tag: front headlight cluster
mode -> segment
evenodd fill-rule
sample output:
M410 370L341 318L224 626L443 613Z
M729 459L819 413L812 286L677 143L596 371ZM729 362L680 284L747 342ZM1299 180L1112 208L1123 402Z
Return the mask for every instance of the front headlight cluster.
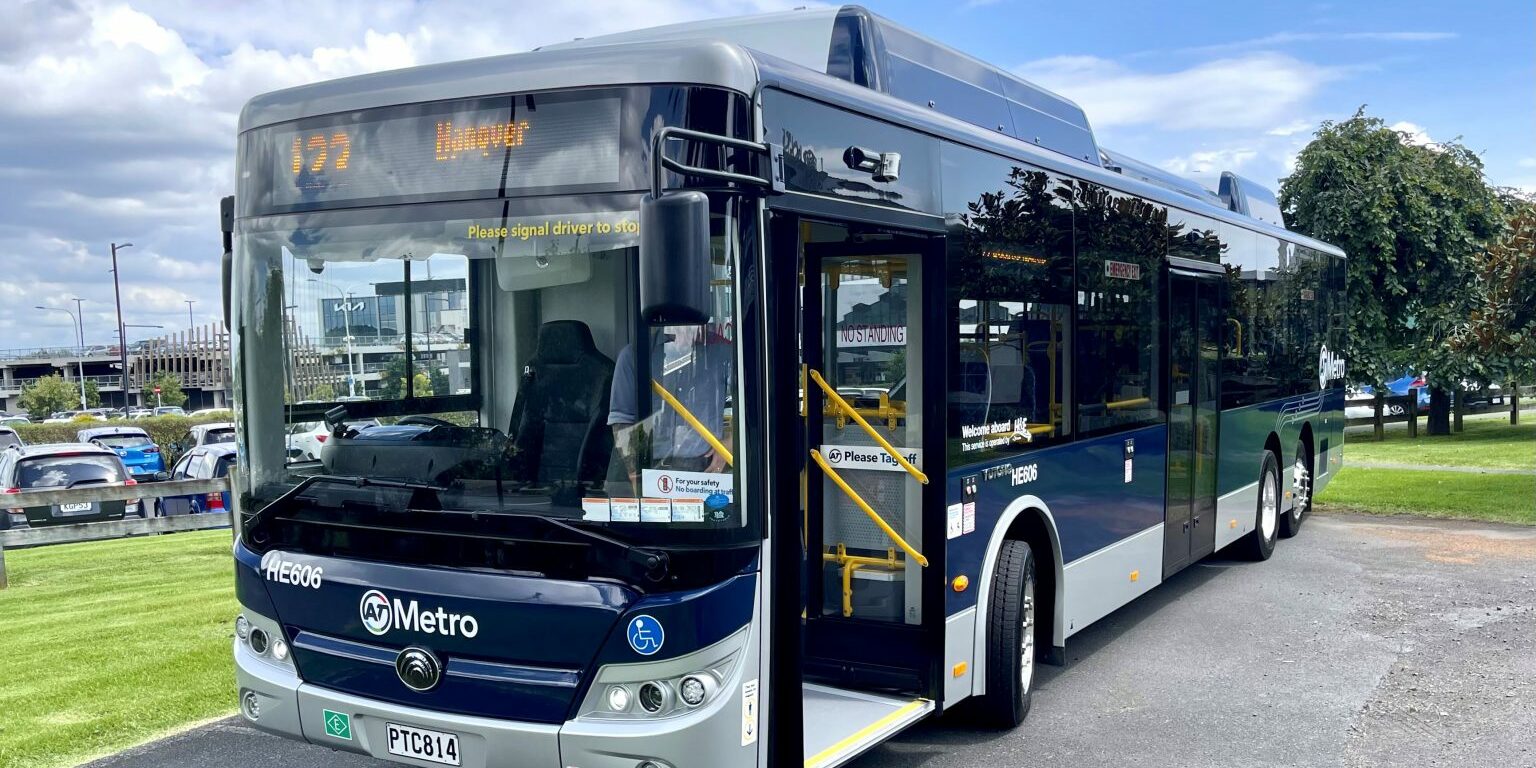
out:
M289 646L283 638L276 623L256 615L254 620L241 613L235 620L235 637L254 654L259 657L286 667L291 666Z
M601 669L581 708L581 716L597 719L622 719L663 718L683 714L705 706L716 698L727 685L744 643L747 630L743 630L710 647L686 656L659 662L608 666Z

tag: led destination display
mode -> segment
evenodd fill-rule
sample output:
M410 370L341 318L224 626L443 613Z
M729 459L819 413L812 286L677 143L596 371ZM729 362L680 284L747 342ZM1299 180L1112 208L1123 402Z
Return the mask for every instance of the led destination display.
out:
M494 195L510 190L610 184L618 181L620 98L613 96L562 100L510 97L366 112L357 119L309 128L281 128L267 134L274 205L283 206L466 192Z

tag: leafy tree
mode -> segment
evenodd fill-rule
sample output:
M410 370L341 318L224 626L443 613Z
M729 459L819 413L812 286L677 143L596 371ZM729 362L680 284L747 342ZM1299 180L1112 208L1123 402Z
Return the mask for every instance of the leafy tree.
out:
M151 376L143 386L141 390L141 395L145 403L156 402L161 405L168 406L181 406L185 404L188 398L182 390L180 379L173 373L162 371ZM153 390L158 386L162 390L157 397Z
M1476 363L1451 343L1471 309L1475 261L1486 243L1498 234L1502 222L1499 203L1483 179L1481 161L1473 152L1455 141L1427 146L1412 143L1407 134L1388 128L1380 118L1366 116L1362 107L1350 120L1325 123L1297 158L1295 172L1281 181L1280 200L1291 229L1342 247L1348 255L1347 287L1349 298L1347 354L1351 376L1358 382L1379 385L1411 368L1429 370L1439 406L1431 415L1431 432L1438 414L1444 423L1448 409L1443 387L1475 373Z
M1500 190L1499 194L1506 217L1504 230L1499 238L1474 257L1476 279L1473 285L1471 308L1465 324L1452 339L1453 349L1478 362L1474 379L1482 383L1529 381L1536 376L1536 304L1531 300L1536 294L1536 197L1511 190Z
M86 403L88 408L94 408L101 407L102 403L101 396L97 384L93 381L86 381L85 385Z
M47 418L56 412L78 409L80 404L80 392L78 383L65 380L62 376L56 374L39 378L34 384L23 389L19 401L21 409L25 411L36 421ZM88 388L87 393L88 398L90 393Z

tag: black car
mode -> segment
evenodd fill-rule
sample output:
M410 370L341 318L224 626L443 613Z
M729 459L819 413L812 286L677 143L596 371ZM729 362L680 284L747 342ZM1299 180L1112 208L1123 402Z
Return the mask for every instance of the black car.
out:
M58 490L96 485L115 486L136 484L115 452L98 446L86 444L44 444L0 450L0 529L122 519L126 516L142 516L140 500L123 501L83 502L73 504L23 507L12 505L20 502L24 490Z

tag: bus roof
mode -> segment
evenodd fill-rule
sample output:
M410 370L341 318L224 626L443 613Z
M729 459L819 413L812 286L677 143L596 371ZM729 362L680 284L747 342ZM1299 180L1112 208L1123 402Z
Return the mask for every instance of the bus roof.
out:
M1083 110L1069 100L892 23L855 5L677 24L561 43L528 52L394 70L312 84L256 96L242 109L239 131L307 117L396 105L499 94L609 85L685 83L720 87L751 95L761 86L773 86L1029 162L1064 173L1341 256L1341 250L1234 209L1228 201L1265 197L1258 195L1224 197L1160 168L1099 149ZM900 77L923 85L910 91L891 90ZM983 115L1010 115L995 127L976 122Z

